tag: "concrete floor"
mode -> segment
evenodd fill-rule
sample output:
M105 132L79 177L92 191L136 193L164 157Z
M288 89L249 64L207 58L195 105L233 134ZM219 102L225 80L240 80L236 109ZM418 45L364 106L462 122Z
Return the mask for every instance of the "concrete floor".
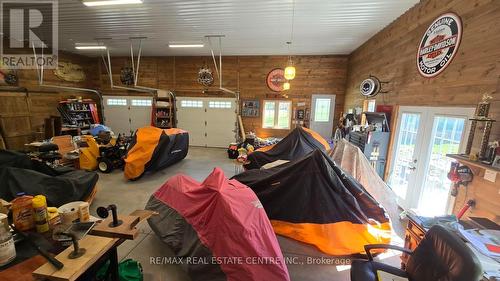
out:
M233 162L227 158L226 149L202 148L191 147L188 156L179 163L153 174L147 174L136 182L126 181L121 170L117 170L110 174L100 174L99 189L91 208L92 215L96 215L95 210L98 206L102 206L110 204L116 204L120 213L127 214L137 209L143 209L152 193L157 189L170 177L178 173L183 173L201 182L215 167L220 167L225 173L227 177L233 176L235 172ZM349 266L350 260L339 257L332 257L318 251L315 247L290 239L277 236L284 256L298 262L294 264L287 264L291 280L304 281L328 280L333 281L349 281ZM157 265L150 262L150 257L166 257L173 256L172 251L162 242L154 234L147 223L141 223L140 228L140 236L135 240L126 242L120 246L118 251L120 259L132 258L139 261L144 268L144 281L189 281L190 279L178 265ZM380 257L386 263L399 266L400 261L396 253L390 252ZM326 261L318 259L310 260L314 258L323 258L327 258L332 264L320 264ZM400 245L403 241L395 235L394 243Z

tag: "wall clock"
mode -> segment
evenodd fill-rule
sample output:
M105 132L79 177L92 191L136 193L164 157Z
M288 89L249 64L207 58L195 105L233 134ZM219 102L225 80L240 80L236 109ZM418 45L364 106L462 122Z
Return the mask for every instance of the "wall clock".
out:
M377 95L379 93L380 89L380 81L375 77L372 76L362 81L360 85L360 92L362 96L367 97L373 97Z
M279 92L283 91L283 85L286 81L285 77L284 76L284 70L280 68L278 68L271 70L268 74L266 80L267 85L269 89L275 92Z
M436 76L443 71L449 65L456 54L460 44L462 35L462 23L460 17L453 13L445 13L434 20L425 32L418 47L416 64L419 72L423 77L431 78Z

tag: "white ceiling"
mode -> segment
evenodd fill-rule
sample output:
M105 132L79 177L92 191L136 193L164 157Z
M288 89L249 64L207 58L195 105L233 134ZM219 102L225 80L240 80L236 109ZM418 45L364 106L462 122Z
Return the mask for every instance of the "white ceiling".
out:
M97 55L97 51L78 51L74 49L75 43L96 43L95 38L113 38L107 43L113 56L130 54L130 37L147 37L143 44L143 55L152 56L195 55L209 55L209 49L205 43L205 48L176 49L168 48L168 42L204 42L204 35L223 34L223 55L287 55L286 41L290 40L292 9L293 0L144 0L144 4L96 7L85 7L80 0L59 0L59 39L60 49L87 55ZM295 0L295 21L291 54L348 54L419 1L417 0ZM137 49L138 41L134 41Z

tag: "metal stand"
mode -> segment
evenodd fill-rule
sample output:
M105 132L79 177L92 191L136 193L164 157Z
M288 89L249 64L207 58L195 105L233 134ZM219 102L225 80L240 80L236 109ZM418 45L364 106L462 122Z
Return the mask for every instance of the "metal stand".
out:
M117 213L117 209L116 205L112 204L107 207L99 207L97 210L98 215L102 218L107 218L109 215L109 211L111 211L113 220L109 223L109 227L115 227L120 226L123 222L123 221L118 219Z

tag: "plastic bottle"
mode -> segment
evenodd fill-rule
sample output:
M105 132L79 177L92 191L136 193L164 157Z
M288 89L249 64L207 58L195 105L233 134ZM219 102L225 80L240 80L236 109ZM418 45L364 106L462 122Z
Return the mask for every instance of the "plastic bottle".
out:
M7 215L0 213L0 266L4 266L14 260L16 256L16 251L14 242L13 237L10 232L7 226Z
M39 233L43 233L49 231L48 216L46 198L46 197L42 195L38 195L33 198L32 202L34 211L34 218L35 222L36 230Z
M90 218L89 205L90 204L86 202L79 204L79 218L80 222L88 222Z
M24 193L19 193L16 198L11 201L12 207L13 219L15 227L21 231L27 231L34 228L34 224L33 211L32 201L33 197L32 196L24 195Z

